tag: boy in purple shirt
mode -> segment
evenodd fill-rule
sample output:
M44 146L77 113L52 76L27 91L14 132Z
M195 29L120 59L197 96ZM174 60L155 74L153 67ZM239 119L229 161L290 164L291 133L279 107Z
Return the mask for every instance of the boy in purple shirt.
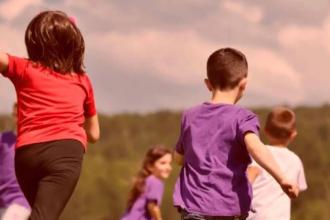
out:
M181 172L174 189L174 205L179 209L183 220L246 219L251 206L251 188L246 175L247 166L252 162L249 155L271 174L291 198L298 196L297 186L285 177L267 149L258 137L259 123L255 114L245 108L235 105L242 96L247 84L248 65L244 54L237 50L230 48L224 48L213 52L207 62L207 78L205 82L212 96L210 101L186 110L182 115L181 132L173 158L182 166Z
M25 220L29 217L30 211L30 207L21 190L18 183L17 183L14 166L14 157L16 138L16 134L11 131L0 133L0 220ZM16 103L13 108L13 112L14 120L16 117Z

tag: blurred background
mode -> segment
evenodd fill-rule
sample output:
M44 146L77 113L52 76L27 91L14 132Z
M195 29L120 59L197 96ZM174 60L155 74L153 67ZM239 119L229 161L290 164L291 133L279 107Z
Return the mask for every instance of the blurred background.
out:
M61 10L74 17L85 38L86 48L85 67L93 82L98 109L101 114L102 137L100 142L90 147L86 155L83 172L77 189L61 220L116 220L124 212L128 189L146 150L151 145L161 143L172 149L178 135L181 110L207 100L209 95L203 85L206 69L206 60L210 53L221 47L230 46L240 49L247 56L249 63L249 80L247 92L239 104L251 108L259 115L262 123L271 106L282 104L294 107L298 118L298 138L292 145L292 149L301 157L304 163L309 187L293 204L293 220L315 219L330 220L330 179L328 170L330 163L330 101L329 97L330 67L330 2L326 0L283 0L271 1L253 0L249 1L239 0L156 0L152 1L142 0L137 1L119 0L0 0L0 50L14 55L25 56L24 35L25 29L30 20L41 10ZM12 127L8 116L15 98L15 92L10 82L0 77L0 129L4 130ZM165 220L177 219L176 211L172 207L171 199L173 184L178 172L177 166L167 184L162 208Z

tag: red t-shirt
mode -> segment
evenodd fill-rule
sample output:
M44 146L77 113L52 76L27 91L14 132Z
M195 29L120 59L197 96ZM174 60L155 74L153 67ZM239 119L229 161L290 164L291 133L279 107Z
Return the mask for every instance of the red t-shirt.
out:
M18 120L17 124L18 134L16 146L18 148L28 144L39 143L56 140L71 139L77 140L81 142L86 149L87 142L87 136L83 126L86 117L91 117L95 115L96 111L92 86L87 74L80 75L76 74L70 74L64 75L37 64L29 60L8 55L9 59L9 64L7 72L3 73L4 76L9 78L13 83L16 89L18 104Z

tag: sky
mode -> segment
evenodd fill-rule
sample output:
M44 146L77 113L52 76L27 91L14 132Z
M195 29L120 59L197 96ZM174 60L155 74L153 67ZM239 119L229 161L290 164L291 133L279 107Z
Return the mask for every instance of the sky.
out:
M149 112L164 109L181 110L208 100L210 96L203 82L206 75L206 60L213 51L223 47L233 47L242 51L247 57L249 65L248 88L240 104L248 107L271 106L285 104L290 106L305 105L322 105L330 102L330 2L326 0L279 0L273 1L255 0L124 0L0 0L0 51L19 56L26 56L24 41L24 32L30 20L38 13L44 10L61 10L76 18L78 26L84 35L86 46L85 63L87 71L93 83L98 112L110 114L125 112ZM9 112L15 99L15 90L8 79L0 77L0 112Z

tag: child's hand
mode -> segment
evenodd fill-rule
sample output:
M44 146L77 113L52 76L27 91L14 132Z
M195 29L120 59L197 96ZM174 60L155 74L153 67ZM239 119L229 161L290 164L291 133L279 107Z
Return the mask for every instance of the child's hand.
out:
M299 193L299 189L297 185L290 181L286 180L285 180L283 181L282 181L280 185L281 185L281 187L286 194L292 199L296 198L297 196L298 198Z

